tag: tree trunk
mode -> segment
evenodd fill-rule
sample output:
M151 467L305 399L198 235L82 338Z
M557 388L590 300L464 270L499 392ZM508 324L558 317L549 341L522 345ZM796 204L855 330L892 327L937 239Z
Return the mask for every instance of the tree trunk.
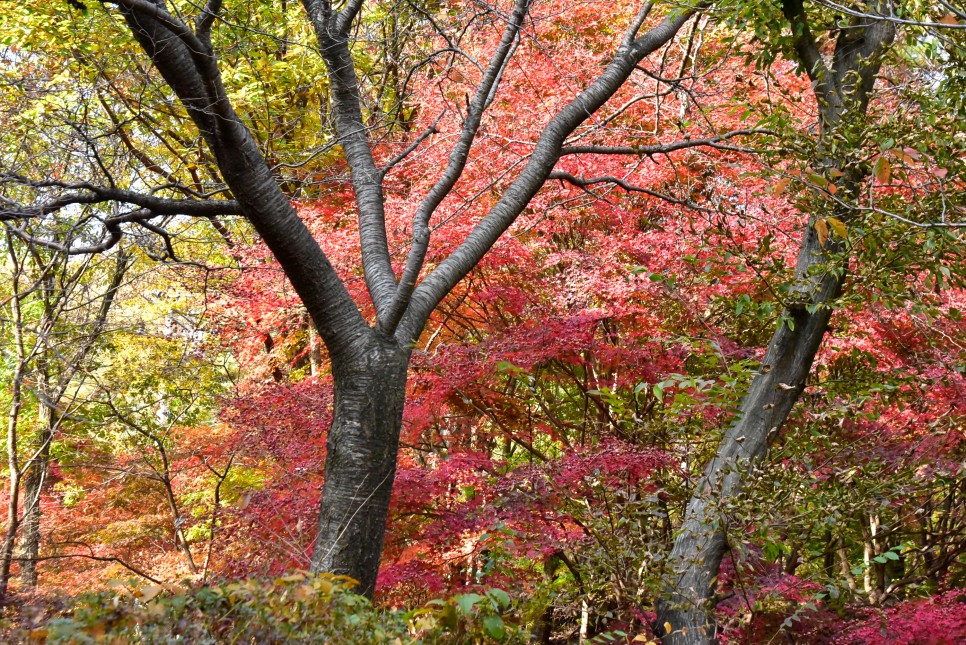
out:
M0 607L7 605L9 584L15 541L20 522L19 507L20 489L22 478L22 472L18 450L20 413L23 406L23 383L28 361L24 340L24 327L23 323L20 279L22 268L14 249L12 236L8 229L6 236L6 241L9 254L9 260L14 269L12 288L13 297L9 299L11 310L16 360L10 384L10 405L7 416L7 449L9 484L9 493L5 534L0 553Z
M334 392L334 420L328 436L325 475L318 530L310 570L348 575L359 582L358 592L371 598L374 592L395 469L402 418L410 350L375 332L369 332L363 346L346 358L333 360Z
M35 452L28 464L23 482L24 496L24 504L22 521L23 531L20 572L22 582L25 587L34 587L38 584L37 563L41 533L41 500L42 492L49 471L50 449L54 433L59 421L56 410L51 406L50 395L52 390L47 365L46 356L42 354L39 367L42 390L45 400L38 403L38 434L35 446Z
M20 518L18 508L21 474L16 464L16 443L13 442L14 448L9 450L10 456L10 490L7 511L7 519L4 538L0 552L0 607L5 606L8 599L8 589L11 572L14 548ZM15 431L8 433L8 437L16 437Z
M52 440L54 421L49 407L41 405L40 432L38 438L35 456L24 478L24 506L22 522L23 530L23 543L21 553L21 579L24 587L35 587L38 581L37 572L37 559L39 555L41 512L40 506L42 491L49 469L50 444Z
M773 337L759 371L739 409L737 419L727 431L688 505L683 523L668 560L670 584L658 605L657 627L663 634L664 644L716 643L716 628L712 616L714 587L720 564L726 549L726 529L721 509L740 491L743 479L766 452L770 440L776 435L801 393L831 316L831 309L826 305L839 295L844 277L843 272L827 272L816 282L808 276L827 259L815 231L809 226L795 272L804 289L810 293L808 300L785 309L785 318Z

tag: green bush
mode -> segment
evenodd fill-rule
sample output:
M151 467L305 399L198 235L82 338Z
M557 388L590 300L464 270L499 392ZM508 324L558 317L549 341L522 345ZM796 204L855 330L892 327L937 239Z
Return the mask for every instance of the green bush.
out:
M15 635L20 642L120 645L126 643L172 644L323 643L371 645L504 643L508 645L527 642L529 634L505 618L512 606L511 598L501 589L458 595L446 600L435 600L418 609L406 611L374 607L367 599L350 591L354 582L346 577L297 573L269 580L251 580L190 589L167 585L144 585L133 582L117 583L110 591L80 595L63 615L33 629L22 629Z

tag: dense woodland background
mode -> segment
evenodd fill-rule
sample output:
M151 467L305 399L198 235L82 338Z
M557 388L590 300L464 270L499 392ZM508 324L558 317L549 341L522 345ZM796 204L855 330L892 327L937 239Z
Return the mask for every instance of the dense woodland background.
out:
M756 374L775 328L791 325L803 277L792 273L804 235L827 249L818 273L845 277L843 293L809 309L831 311L831 321L797 403L739 493L714 507L727 547L713 592L719 637L728 642L955 643L966 637L966 248L966 67L966 12L945 3L734 2L708 3L663 47L645 59L605 106L574 131L552 175L490 252L441 302L413 347L398 461L374 603L341 592L338 581L291 572L310 569L333 409L332 363L311 317L272 253L237 209L162 212L97 189L131 190L167 199L232 200L220 169L187 111L139 48L113 5L29 2L5 7L0 20L0 247L0 403L6 427L0 591L9 638L100 642L115 633L154 642L250 639L260 642L419 639L429 642L645 642L659 637L655 604L667 590L668 558L689 501ZM450 158L486 65L508 22L513 2L410 1L367 3L349 33L369 144L383 177L387 247L400 276L414 235L412 217ZM226 93L282 189L336 270L366 322L378 320L361 262L359 218L349 166L337 135L328 72L301 4L227 2L210 32ZM633 2L531 2L458 181L433 215L425 272L441 264L501 198L527 162L546 123L602 72L640 6ZM817 49L828 58L858 16L886 9L896 28L865 110L846 112L846 125L828 126L791 17L807 16ZM188 1L168 4L188 24L202 9ZM658 5L644 22L650 28L679 8Z

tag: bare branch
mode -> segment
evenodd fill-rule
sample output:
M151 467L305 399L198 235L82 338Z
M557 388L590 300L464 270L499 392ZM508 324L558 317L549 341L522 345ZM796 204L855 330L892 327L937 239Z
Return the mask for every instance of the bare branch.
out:
M90 550L90 554L58 554L33 558L15 557L11 559L18 561L23 561L28 560L36 562L72 558L82 558L99 562L111 562L116 563L140 577L156 584L162 584L162 581L150 575L120 558L109 556L96 556L92 547L89 545L81 543L66 543L85 547Z
M349 0L345 8L337 15L335 25L336 31L341 34L347 35L353 21L360 11L363 4L363 0Z
M966 9L957 7L951 4L946 0L939 0L941 4L949 10L953 14L962 20L966 20ZM944 28L948 28L950 25L946 23L942 23Z
M641 186L630 183L624 179L612 176L603 176L587 178L578 177L565 171L554 171L548 176L548 180L560 180L584 189L597 184L607 183L617 186L628 192L638 192L672 203L696 209L700 208L694 201L682 199Z
M219 71L210 45L200 38L185 24L166 10L163 5L146 0L114 0L122 10L130 25L143 45L147 44L154 47L166 40L156 29L160 27L181 41L185 45L185 49L206 89L208 104L200 109L205 112L213 108L219 116L231 122L232 113L227 103L227 96L221 84ZM183 83L184 79L170 78L163 69L160 70L170 85L174 88ZM213 5L217 8L220 0L212 0ZM198 110L201 105L187 106ZM195 102L202 97L195 96ZM148 51L149 55L157 52Z
M633 42L653 8L653 2L648 2L640 10L628 29L625 33L623 44L625 47L629 47L633 45Z
M201 13L196 17L195 24L195 29L199 39L206 44L209 48L211 47L210 38L210 34L212 26L221 9L222 0L208 0Z
M399 287L387 316L380 321L380 326L388 333L393 333L407 307L424 263L430 240L429 222L432 215L450 192L465 169L470 150L479 130L484 112L493 100L504 71L519 41L519 35L530 4L530 0L516 0L513 13L505 28L500 41L485 71L468 109L462 128L459 140L450 153L448 164L438 180L428 192L413 217L413 241L400 282Z
M679 150L700 147L710 147L715 149L744 152L754 152L753 149L738 146L720 145L720 143L739 136L760 135L775 135L772 131L765 129L744 129L733 131L712 137L697 139L688 139L667 144L658 144L642 146L598 146L594 145L566 146L561 149L560 156L578 154L619 155L627 155L650 156L657 154L664 154Z
M90 255L104 252L116 246L122 240L122 231L119 221L105 221L104 225L107 235L98 243L81 247L73 247L69 245L33 236L24 229L9 225L4 228L28 244L41 246L68 255ZM154 217L149 213L142 211L135 211L145 217Z
M803 5L803 0L782 0L782 10L791 27L795 49L801 63L809 77L815 85L815 92L821 102L829 103L836 98L829 71L823 59L816 41L811 31Z
M203 217L240 214L240 208L236 200L213 200L167 199L123 189L95 185L87 182L70 183L51 180L33 180L11 173L0 173L0 184L15 184L34 189L60 189L68 191L43 203L34 205L22 205L5 198L0 203L0 221L21 221L41 217L74 205L91 205L112 202L132 204L150 212L152 217L163 215L181 215ZM134 221L129 218L122 221Z
M411 154L430 136L439 132L438 125L443 115L441 114L434 122L434 123L425 130L408 146L400 153L394 157L383 166L380 172L383 178L389 170L403 161Z
M171 240L171 236L169 232L160 226L156 226L147 220L140 220L135 223L145 229L152 232L161 237L165 245L165 250L169 258L173 260L178 260Z
M339 141L351 171L352 182L359 213L359 230L365 282L378 316L383 316L397 288L389 252L385 221L385 200L382 188L382 174L375 164L361 107L359 86L346 34L338 28L339 18L333 15L329 3L318 0L303 0L306 11L311 20L329 75L333 113ZM351 2L345 9L357 11L362 2Z
M830 0L816 0L816 3L855 18L872 18L876 20L884 20L896 24L951 30L961 30L966 29L966 24L961 24L953 21L947 22L937 22L900 18L891 13L887 14L858 10ZM949 4L943 0L939 1L954 14L961 18L966 19L966 11Z

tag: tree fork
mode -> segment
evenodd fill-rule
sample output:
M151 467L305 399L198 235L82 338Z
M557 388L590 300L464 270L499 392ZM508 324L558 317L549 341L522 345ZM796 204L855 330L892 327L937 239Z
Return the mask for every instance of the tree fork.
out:
M499 201L451 254L420 280L427 236L414 236L407 268L413 287L397 285L386 240L382 171L375 166L360 110L360 96L349 47L350 29L364 2L351 0L338 12L325 0L302 0L329 71L337 136L351 170L360 226L363 274L381 326L377 331L370 328L325 255L279 187L254 138L234 110L223 85L209 36L220 2L212 1L194 31L168 10L164 0L115 0L135 38L187 111L210 148L240 213L251 223L273 253L316 323L332 363L335 398L334 421L327 440L328 451L318 533L311 565L312 570L349 574L361 583L360 592L372 596L379 563L400 432L410 346L418 338L432 311L514 222L545 183L561 155L565 140L621 88L643 58L667 44L684 24L705 6L704 1L671 11L656 26L640 34L653 6L650 2L637 12L614 56L599 76L551 119L535 145L535 153ZM515 0L516 13L477 93L481 113L486 110L529 6L528 0ZM470 145L475 127L471 123L465 138ZM427 210L426 221L435 211L435 206Z

